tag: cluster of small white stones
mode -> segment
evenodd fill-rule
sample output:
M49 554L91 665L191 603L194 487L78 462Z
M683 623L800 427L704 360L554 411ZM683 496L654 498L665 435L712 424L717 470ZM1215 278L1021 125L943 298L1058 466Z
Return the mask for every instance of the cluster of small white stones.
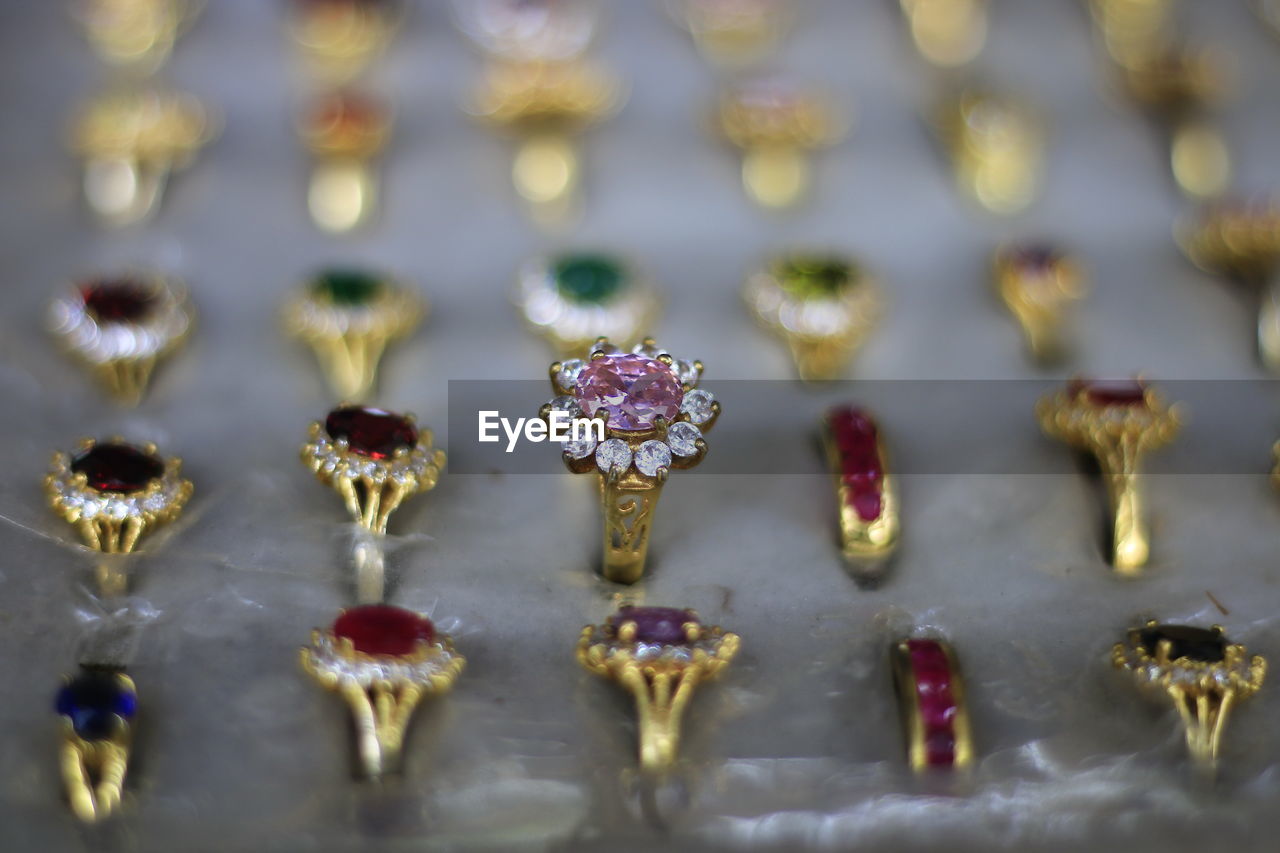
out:
M1249 663L1246 657L1235 668L1229 668L1225 662L1202 662L1183 660L1162 666L1143 650L1130 646L1125 648L1121 662L1125 669L1132 671L1141 681L1151 684L1215 685L1221 687L1231 686L1234 676L1238 684L1249 683L1251 676Z
M155 304L143 322L98 322L87 308L79 292L57 298L50 307L49 321L51 330L76 354L95 364L101 364L123 359L150 357L163 352L185 335L192 321L182 295L167 284L157 284Z
M343 680L352 680L366 688L379 682L429 684L434 677L449 672L455 656L441 642L429 645L425 659L415 660L410 658L378 657L360 654L349 655L343 653L333 635L326 631L318 633L309 650L309 664L322 679L327 675Z
M714 396L709 392L695 387L701 376L701 367L696 361L674 360L671 367L684 388L681 413L689 419L675 421L667 427L665 440L648 439L634 449L627 441L615 437L599 442L591 431L565 442L562 449L573 459L583 459L593 455L600 471L606 474L615 471L620 474L634 465L637 471L646 477L656 477L663 468L669 470L675 457L690 458L698 454L698 440L704 437L700 425L707 423L714 415ZM610 344L598 344L592 347L587 360L575 359L564 361L554 377L557 389L566 393L552 399L547 405L554 411L566 411L571 418L583 418L583 411L573 395L580 375L590 357L597 353L612 354L620 351ZM661 356L669 356L669 352L649 342L634 346L632 352L656 360Z
M676 645L637 642L625 643L619 640L608 625L597 625L589 641L590 645L604 645L608 657L624 654L640 662L679 662L684 663L692 661L695 651L700 651L713 658L718 655L721 645L721 638L718 633L713 633L705 630L699 639L691 643Z
M622 339L631 338L636 332L636 325L651 313L654 298L649 288L641 286L624 287L605 304L580 304L567 299L559 292L549 262L538 260L527 264L519 275L521 299L526 319L534 326L549 330L564 340L582 340L601 336Z
M130 493L103 492L86 485L78 484L66 457L60 454L54 464L49 483L54 509L73 523L80 520L92 520L100 518L118 521L134 518L140 519L164 515L180 507L189 495L189 485L167 469L160 477L158 487Z
M303 456L312 458L314 468L317 472L328 476L367 480L375 484L381 484L389 480L407 488L414 488L432 469L437 476L440 470L436 460L437 451L420 441L404 453L385 459L375 459L351 452L347 448L345 440L333 440L320 429L317 435L303 446Z
M385 282L380 292L364 304L338 304L316 298L309 290L300 294L287 304L285 318L292 333L308 337L339 337L349 333L360 334L372 331L379 331L393 333L400 329L411 328L423 309L415 296L392 286L390 282Z

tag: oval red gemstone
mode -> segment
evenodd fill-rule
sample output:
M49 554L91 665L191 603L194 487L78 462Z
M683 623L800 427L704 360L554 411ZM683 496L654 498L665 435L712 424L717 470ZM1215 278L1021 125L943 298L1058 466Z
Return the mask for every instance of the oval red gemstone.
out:
M377 459L384 459L393 456L397 450L412 448L418 441L418 432L407 418L381 409L361 407L345 407L330 411L325 422L325 430L332 439L344 439L350 451Z
M433 622L413 611L389 605L362 605L345 611L333 622L332 631L335 637L349 639L356 651L373 656L404 656L412 654L420 643L432 643L436 637Z
M124 323L139 322L145 319L151 311L156 301L156 291L143 282L134 279L120 278L95 280L80 286L80 294L86 309L99 323Z
M688 641L683 626L688 622L699 622L695 615L686 610L666 607L644 607L624 606L610 618L609 623L615 630L626 622L633 622L636 630L635 637L636 642L666 645L686 645Z
M1101 380L1080 379L1069 382L1068 393L1073 396L1084 395L1088 401L1100 406L1140 406L1146 403L1146 386L1140 380Z
M837 448L844 453L860 451L875 450L878 434L874 421L865 413L855 407L843 406L832 409L829 414L829 422Z
M160 458L131 445L120 443L99 443L74 457L69 467L72 473L85 475L88 485L95 490L110 492L130 492L144 489L154 480L163 475L164 465Z

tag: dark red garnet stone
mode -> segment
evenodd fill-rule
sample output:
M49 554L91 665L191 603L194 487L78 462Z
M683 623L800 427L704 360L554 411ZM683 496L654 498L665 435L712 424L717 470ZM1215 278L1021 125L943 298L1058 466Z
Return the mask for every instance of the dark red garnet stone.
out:
M335 409L328 414L325 423L325 430L333 440L345 439L350 451L376 459L385 459L394 455L397 450L412 448L418 441L418 432L406 417L380 409L353 406Z
M332 631L335 637L349 639L356 651L373 656L404 656L413 654L419 642L431 644L435 638L435 630L432 622L414 611L389 605L360 605L345 611L333 622Z
M878 430L873 420L864 412L852 406L841 406L832 409L828 415L829 429L839 457L841 481L845 489L845 500L864 522L871 522L879 517L883 509L883 484L884 472L878 442Z
M1146 386L1138 379L1114 380L1075 379L1068 384L1068 394L1074 397L1082 394L1090 402L1099 406L1140 406L1146 403Z
M136 279L119 278L115 279L100 279L81 285L80 292L85 308L99 323L136 323L145 320L152 310L157 299L155 289Z
M163 475L164 465L160 458L131 445L120 443L99 443L73 457L69 468L73 474L84 474L90 487L99 491L110 492L131 492L145 489L154 480Z

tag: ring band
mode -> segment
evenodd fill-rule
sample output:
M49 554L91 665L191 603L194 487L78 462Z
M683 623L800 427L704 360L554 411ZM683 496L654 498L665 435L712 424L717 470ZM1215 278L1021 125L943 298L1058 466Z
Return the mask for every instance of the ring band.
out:
M894 477L889 473L885 452L876 423L866 412L851 406L837 406L828 411L823 422L824 439L829 465L835 477L842 551L847 564L862 580L878 579L884 572L883 560L897 544L900 525L897 490Z
M970 721L963 682L954 652L946 642L933 638L907 638L892 646L892 665L906 739L909 764L917 772L933 769L966 769L972 764L974 753Z

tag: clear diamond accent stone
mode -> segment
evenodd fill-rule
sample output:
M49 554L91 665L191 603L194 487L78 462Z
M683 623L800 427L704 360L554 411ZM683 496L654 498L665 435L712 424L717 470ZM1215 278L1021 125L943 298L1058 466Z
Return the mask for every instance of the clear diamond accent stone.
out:
M692 423L680 421L670 425L667 434L667 443L674 454L683 457L695 456L698 451L696 443L702 436L701 430Z
M662 468L670 469L672 457L671 449L661 441L649 440L641 444L635 453L635 464L638 471L646 476L652 477L657 476L658 470Z
M684 385L693 386L700 380L701 371L693 361L677 360L674 366L679 380Z
M612 470L625 471L632 463L632 453L626 442L616 438L607 440L601 444L596 451L596 462L601 471L606 473Z
M586 364L580 359L571 359L562 363L561 368L557 374L557 383L561 389L570 390L575 388L579 375Z
M566 441L563 446L565 451L574 459L583 459L595 451L597 444L595 437L588 431L586 435L579 439Z
M635 346L632 350L634 354L642 355L648 358L656 360L663 355L669 355L668 351L654 344L641 343Z
M556 397L550 401L550 406L552 410L558 410L567 412L571 418L577 418L582 416L582 411L580 405L573 397L566 395Z
M703 424L712 418L714 398L708 391L698 389L691 391L684 395L681 410L688 415L691 422L695 424Z

